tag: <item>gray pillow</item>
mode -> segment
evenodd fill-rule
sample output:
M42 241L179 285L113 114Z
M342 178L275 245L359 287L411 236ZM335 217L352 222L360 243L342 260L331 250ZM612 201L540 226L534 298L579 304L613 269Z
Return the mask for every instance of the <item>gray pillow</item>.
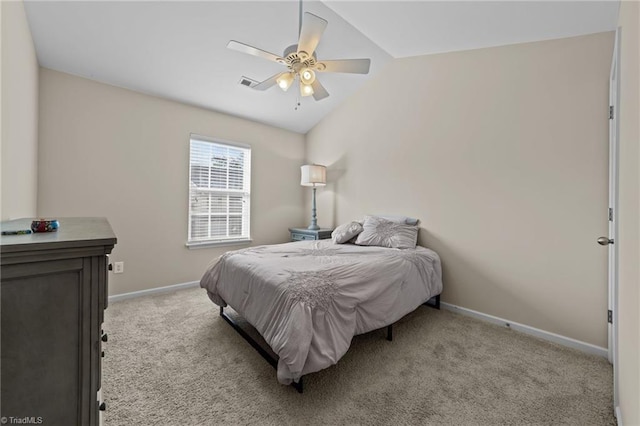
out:
M336 228L332 233L332 239L335 244L342 244L348 242L362 232L363 228L362 224L356 221L352 221L341 225Z
M397 215L377 215L375 216L380 217L396 223L403 223L409 225L417 225L419 221L418 219L405 216Z
M417 243L418 227L401 223L390 221L381 217L371 216L365 216L363 227L363 231L358 236L354 244L366 246L377 246L393 248L415 248Z

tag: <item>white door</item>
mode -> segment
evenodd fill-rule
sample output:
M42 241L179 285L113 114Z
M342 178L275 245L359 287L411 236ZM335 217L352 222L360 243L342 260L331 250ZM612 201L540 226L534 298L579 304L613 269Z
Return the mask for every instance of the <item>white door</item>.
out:
M614 49L610 74L609 107L609 209L609 219L608 236L598 238L598 243L608 247L608 317L609 321L608 328L608 359L613 365L614 387L614 410L618 405L618 382L617 359L617 304L618 300L617 281L617 218L618 196L618 136L619 132L618 119L619 66L619 50L620 30L618 29L615 36Z

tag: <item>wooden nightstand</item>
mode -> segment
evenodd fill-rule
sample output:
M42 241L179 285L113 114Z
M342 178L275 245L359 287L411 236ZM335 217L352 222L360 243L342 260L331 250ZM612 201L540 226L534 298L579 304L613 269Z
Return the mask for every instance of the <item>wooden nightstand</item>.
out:
M330 239L333 229L323 228L319 230L310 230L306 228L289 228L291 241L316 240L326 239Z

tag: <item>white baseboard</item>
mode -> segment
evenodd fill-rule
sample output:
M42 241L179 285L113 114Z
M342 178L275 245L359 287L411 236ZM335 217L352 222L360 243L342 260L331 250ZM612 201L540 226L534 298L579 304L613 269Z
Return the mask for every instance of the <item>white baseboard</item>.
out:
M108 299L109 303L116 302L122 300L134 298L156 294L169 292L199 286L199 281L194 281L172 285L144 290L133 292L110 296Z
M522 324L517 323L497 317L469 309L443 302L441 302L442 308L465 315L509 328L527 334L546 340L579 350L588 353L604 357L608 357L608 350L605 348L546 331Z
M615 416L617 421L617 425L619 426L623 426L623 423L621 410L620 406L616 406L615 409Z

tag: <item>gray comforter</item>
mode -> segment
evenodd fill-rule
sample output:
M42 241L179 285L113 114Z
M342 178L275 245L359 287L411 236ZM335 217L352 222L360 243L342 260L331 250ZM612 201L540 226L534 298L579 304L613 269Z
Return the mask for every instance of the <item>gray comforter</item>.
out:
M438 255L428 248L402 249L357 246L350 244L333 244L330 239L254 247L229 252L219 257L207 270L199 284L208 291L210 299L219 306L229 305L254 326L279 357L278 368L278 380L285 385L298 380L302 375L320 370L336 363L347 352L352 336L388 326L442 291L441 267Z

